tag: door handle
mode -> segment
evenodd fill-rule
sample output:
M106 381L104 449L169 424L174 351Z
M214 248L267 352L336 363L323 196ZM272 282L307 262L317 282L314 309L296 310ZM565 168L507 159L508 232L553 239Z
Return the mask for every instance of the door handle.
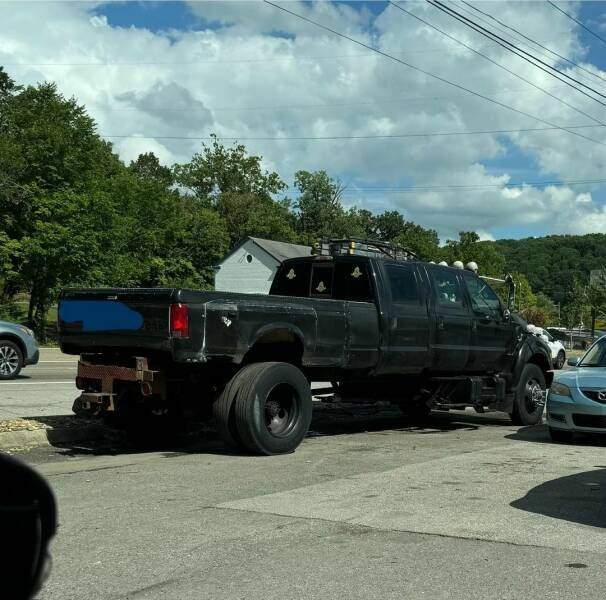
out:
M443 317L439 316L437 320L437 329L440 330L445 330L445 325Z

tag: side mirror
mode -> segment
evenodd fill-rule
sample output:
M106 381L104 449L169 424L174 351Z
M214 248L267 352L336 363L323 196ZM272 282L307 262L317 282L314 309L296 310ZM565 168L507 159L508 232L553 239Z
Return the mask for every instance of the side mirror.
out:
M506 307L503 311L503 317L505 321L510 321L511 319L511 311L507 308Z
M567 363L568 365L573 367L578 366L578 365L580 362L580 357L570 357L569 359L568 357Z

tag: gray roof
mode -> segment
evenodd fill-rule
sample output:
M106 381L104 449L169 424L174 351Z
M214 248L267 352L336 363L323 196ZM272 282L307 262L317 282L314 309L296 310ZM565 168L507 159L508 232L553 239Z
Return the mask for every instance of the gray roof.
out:
M282 262L287 259L307 256L311 256L311 247L307 246L275 241L253 237L249 237L253 242L264 250L274 258L280 262Z

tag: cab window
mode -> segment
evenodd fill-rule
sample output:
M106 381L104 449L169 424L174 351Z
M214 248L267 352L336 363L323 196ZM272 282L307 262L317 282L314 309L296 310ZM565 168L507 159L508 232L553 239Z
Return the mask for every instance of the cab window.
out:
M451 271L441 270L432 270L431 274L433 279L436 298L438 303L443 306L459 307L463 307L463 296L457 274Z
M333 278L334 269L332 264L317 264L312 267L311 287L309 295L313 297L332 298Z
M388 278L393 302L413 304L418 304L420 300L419 297L419 291L415 275L414 269L393 264L386 264L385 268Z
M308 261L300 261L296 262L285 262L280 268L276 274L270 290L270 295L296 296L303 297L307 297L309 293L309 286L311 271L311 263Z
M497 315L501 315L501 302L495 293L485 281L478 277L470 276L466 275L464 279L467 290L468 291L472 307L475 312L486 313Z
M341 300L345 300L361 302L374 302L373 286L370 278L370 274L367 262L363 261L345 260L336 261L335 267L334 286L334 297Z

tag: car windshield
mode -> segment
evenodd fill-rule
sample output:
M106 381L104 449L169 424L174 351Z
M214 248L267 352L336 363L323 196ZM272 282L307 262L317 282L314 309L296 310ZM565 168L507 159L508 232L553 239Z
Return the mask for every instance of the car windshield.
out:
M587 352L579 363L579 366L586 367L606 367L606 337L597 341Z

